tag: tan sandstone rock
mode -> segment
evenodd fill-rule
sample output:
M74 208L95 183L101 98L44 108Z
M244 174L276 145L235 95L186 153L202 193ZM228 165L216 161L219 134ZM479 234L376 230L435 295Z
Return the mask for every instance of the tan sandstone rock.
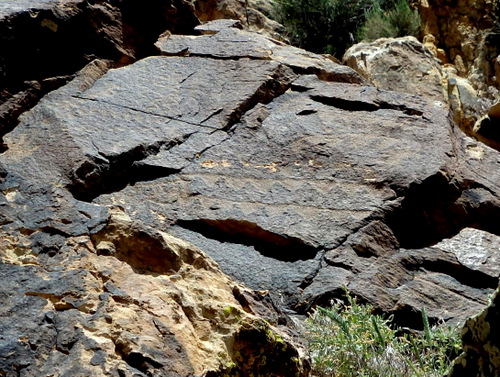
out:
M434 101L446 102L446 97L444 93L442 84L443 76L440 63L428 48L413 37L404 37L402 38L383 38L372 42L356 44L347 50L343 58L344 63L357 71L379 88L399 91L407 93L418 93Z
M441 0L419 0L419 9L423 22L423 35L432 34L437 40L437 45L441 46L447 53L449 61L454 62L461 76L469 79L481 96L492 98L498 94L491 92L490 86L499 87L495 81L494 58L499 55L498 46L498 35L493 29L498 2L491 0L475 0L463 1Z
M348 50L344 57L345 63L360 73L381 89L389 89L409 93L416 91L429 98L450 107L455 123L468 134L481 140L492 146L497 145L491 137L485 137L483 133L478 132L474 127L477 122L487 111L491 104L491 100L481 98L480 93L468 79L464 77L466 70L460 55L455 56L455 65L447 64L443 65L436 57L439 53L436 44L436 38L429 33L424 39L424 45L412 37L408 37L392 39L382 39L369 43L362 43L355 45Z
M84 236L69 238L63 244L61 253L53 257L36 257L27 237L0 239L2 274L11 266L17 268L17 277L13 279L13 285L31 270L36 270L37 278L24 285L24 295L38 304L31 304L29 313L24 314L26 321L35 320L32 326L25 325L23 336L17 340L21 347L41 348L42 352L30 367L36 367L38 376L49 376L55 369L62 375L66 373L80 376L133 375L137 372L158 376L197 376L213 373L235 375L239 373L257 373L261 375L306 375L307 363L291 344L288 335L257 315L258 308L250 301L263 299L229 279L208 256L190 244L163 232L155 231L132 221L128 215L119 208L113 208L108 226L92 237ZM45 340L53 338L57 345L54 349L43 350ZM113 249L114 253L98 253L104 249ZM10 309L3 307L0 314Z

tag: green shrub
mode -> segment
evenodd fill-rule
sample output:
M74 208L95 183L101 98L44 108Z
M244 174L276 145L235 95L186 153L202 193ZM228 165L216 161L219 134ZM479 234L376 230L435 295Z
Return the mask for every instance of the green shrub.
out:
M418 376L427 377L444 375L449 367L451 361L460 351L459 328L430 327L425 310L422 311L424 329L422 333L398 335L398 331L391 328L391 320L372 314L373 308L367 305L359 305L347 292L348 306L338 303L327 309L319 307L306 321L308 339L314 371L319 376L348 377L346 376L381 377Z
M364 17L364 11L360 8L365 1L333 0L275 0L275 18L284 25L291 43L308 50L319 53L328 53L342 55L345 50L354 40L354 34Z
M379 38L411 36L417 36L420 30L421 24L421 18L417 11L411 8L407 0L398 0L391 9L385 10L379 6L375 6L366 13L366 21L362 27L358 30L357 35L358 40L362 40L371 41Z
M412 36L415 32L412 25L417 20L420 25L420 20L415 12L411 10L406 0L274 0L274 18L284 25L287 35L291 43L307 50L319 53L330 53L340 58L348 47L357 41L355 37L360 36L367 39L371 27L386 28L382 36L393 36L406 35L406 29ZM369 24L364 22L368 18Z

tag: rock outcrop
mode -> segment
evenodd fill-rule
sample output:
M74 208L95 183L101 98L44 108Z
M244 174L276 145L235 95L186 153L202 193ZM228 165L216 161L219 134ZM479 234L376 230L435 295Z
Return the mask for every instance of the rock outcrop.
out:
M118 375L123 376L188 376L216 372L231 375L248 375L248 371L261 375L305 375L307 365L287 335L271 326L274 313L266 308L265 299L230 281L207 256L191 245L160 231L156 231L135 223L119 208L113 208L107 226L95 234L69 237L44 229L13 237L3 237L1 242L2 254L1 263L2 295L0 353L0 373L7 375L19 373L28 376L47 376L51 375L92 376Z
M449 377L492 377L499 376L500 366L500 347L499 343L500 331L498 319L500 318L500 298L499 291L497 290L488 307L481 313L468 320L465 325L462 333L462 337L464 352L455 361Z
M401 38L383 38L372 42L356 44L346 51L343 59L346 64L358 72L380 89L395 90L407 93L418 93L432 101L437 101L450 108L455 123L467 134L498 150L500 146L500 138L495 132L491 132L492 127L489 122L490 118L478 123L488 111L494 101L487 98L481 98L478 91L467 78L460 77L456 68L448 64L443 66L441 61L436 58L436 52L431 50L428 43L421 44L415 37L403 37Z
M325 58L241 29L236 21L220 20L176 34L174 28L157 39L156 54L115 69L112 61L94 60L63 86L47 94L6 131L0 169L0 210L3 306L1 310L0 372L47 376L57 369L68 375L179 376L253 375L304 376L310 367L297 339L289 313L304 314L314 305L342 297L345 288L386 314L394 314L398 324L419 328L421 307L426 308L432 322L441 319L458 322L482 310L499 283L500 194L499 152L468 137L452 123L444 103L410 93L378 89L353 70Z
M441 64L429 50L414 37L403 37L401 38L382 38L375 41L358 43L347 50L343 59L344 63L361 74L376 86L382 89L399 91L410 94L417 93L433 101L447 102L447 96L443 86L443 75Z
M345 63L359 72L380 88L421 94L429 98L449 103L455 122L468 134L498 149L500 138L487 136L488 132L479 132L476 122L488 113L488 109L497 101L499 88L497 62L500 52L498 48L498 24L500 15L498 1L483 1L457 2L445 0L420 0L419 9L423 22L422 30L423 44L410 37L391 39L382 39L369 43L361 43L350 48L346 53L344 59Z
M282 34L284 30L283 26L272 19L273 6L271 1L267 0L195 0L196 14L201 21L205 22L222 19L227 19L238 20L248 29L278 39L282 39Z
M134 219L120 206L105 207L77 200L73 197L95 195L91 191L79 194L78 175L85 174L85 168L72 173L66 169L92 159L94 144L76 145L72 132L90 135L92 121L59 133L57 120L45 118L45 111L60 101L69 105L65 110L82 114L90 109L84 107L77 110L71 103L77 97L91 87L112 67L119 66L141 57L137 46L157 52L151 42L132 46L137 55L128 54L121 39L113 49L105 48L107 60L94 60L76 75L72 71L88 58L81 55L76 63L70 53L64 67L71 74L61 79L46 77L59 72L57 66L50 72L19 70L17 78L11 49L2 49L6 99L2 135L7 134L0 166L0 272L2 305L0 319L0 375L47 376L57 374L70 376L136 376L249 375L306 376L310 367L289 317L276 308L266 292L253 292L228 278L208 256L192 245ZM35 26L53 25L47 17L52 16L59 22L60 38L71 38L71 25L89 17L107 40L106 25L99 23L98 11L91 13L88 8L117 12L110 15L110 21L127 35L137 32L129 24L121 23L120 12L109 2L100 3L71 1L63 2L39 2L36 8L17 2L3 2L1 26L14 35L2 34L2 44L20 42L17 19L33 18ZM104 175L95 182L95 188L127 184L134 175L134 160L164 146L155 139L163 132L159 124L166 125L161 117L151 144L141 146L142 141L130 140L131 151L108 156L111 169L125 163L121 174ZM45 129L49 138L58 143L31 140L44 150L34 154L7 141L18 124L18 116L33 106L33 124L39 131ZM158 33L167 27L172 31L182 31L181 24L190 32L199 23L186 2L156 4L164 9L168 17L160 23L154 20L148 27ZM139 117L127 120L120 109L114 124L94 123L96 127L132 126L131 130L142 123ZM34 78L35 94L23 90L12 96L19 80ZM48 62L39 61L41 67L59 56L51 56L44 45L37 45L40 54L47 54ZM61 174L75 174L74 186L63 182ZM157 170L145 167L139 175L157 175ZM70 80L68 84L46 96L36 105L42 95ZM112 149L119 147L111 140L101 140ZM137 31L142 38L152 38L143 30ZM130 12L134 5L119 3ZM180 135L187 137L180 121ZM57 85L42 87L53 80ZM59 117L60 125L69 123ZM142 17L144 11L130 17ZM19 128L28 125L20 120ZM123 137L117 127L116 136ZM182 6L187 13L181 16Z
M475 85L475 89L479 91L480 97L493 97L498 95L498 90L500 81L495 69L497 58L500 54L499 43L498 23L500 14L497 1L488 0L458 1L447 0L419 0L419 8L423 21L423 35L433 35L435 40L434 45L443 49L446 53L446 59L443 63L452 63L456 68L460 76L466 78Z

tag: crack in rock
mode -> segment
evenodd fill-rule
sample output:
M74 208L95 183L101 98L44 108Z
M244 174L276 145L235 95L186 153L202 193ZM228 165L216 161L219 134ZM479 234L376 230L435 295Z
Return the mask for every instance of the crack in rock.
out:
M146 7L129 1L119 3L74 1L62 5L55 2L43 2L39 4L24 3L18 8L13 5L7 5L1 9L0 28L0 52L2 50L0 84L0 138L16 127L19 115L33 108L43 96L64 84L68 78L95 58L109 59L118 67L124 66L144 57L158 54L154 44L159 34L167 29L186 34L192 33L195 26L199 25L199 21L193 13L188 3L180 0L152 2ZM170 6L175 12L165 10ZM26 89L26 81L31 82ZM29 8L37 5L37 9ZM66 46L63 50L59 46Z
M86 161L79 166L71 175L71 183L66 187L76 199L89 202L102 194L120 191L128 185L133 185L138 182L143 181L150 181L169 176L180 172L181 170L158 166L143 164L139 161L146 159L149 156L157 154L162 150L168 150L185 142L194 133L189 133L180 138L172 140L159 142L149 145L139 145L132 149L117 155L106 155L99 152L99 156L88 156Z
M235 243L253 247L263 255L269 257L282 261L291 262L302 260L314 259L319 251L319 248L308 245L298 238L280 235L266 230L254 223L244 220L227 219L223 220L198 219L196 220L178 220L176 225L197 232L208 238L214 239L223 242Z
M245 100L235 109L232 112L228 117L227 125L221 129L224 130L229 130L234 125L239 122L243 115L260 103L265 104L269 103L285 93L290 87L292 82L295 77L288 67L284 65L279 65L268 81L267 79L255 92Z
M315 74L320 80L327 81L352 83L370 85L363 77L351 68L343 66L321 56L280 42L276 40L260 35L256 35L244 30L240 30L237 25L228 24L218 25L210 33L197 36L173 35L169 33L160 37L156 45L163 56L186 56L208 58L219 60L232 60L236 61L247 60L275 61L287 66L297 74ZM215 26L218 20L204 25L208 27Z
M404 105L391 104L387 102L381 101L368 102L362 101L351 100L338 97L334 97L319 95L311 95L310 98L325 105L331 106L348 111L366 111L371 112L384 109L400 111L407 115L423 116L423 112L422 111L410 108Z

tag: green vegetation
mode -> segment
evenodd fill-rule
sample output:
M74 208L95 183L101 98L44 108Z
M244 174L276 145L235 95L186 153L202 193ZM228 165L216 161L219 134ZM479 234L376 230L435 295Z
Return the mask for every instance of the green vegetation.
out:
M350 377L396 377L411 376L432 377L445 375L453 358L461 352L461 346L458 328L442 327L430 327L426 311L422 310L424 331L420 333L404 333L400 330L394 330L391 326L391 320L372 314L373 308L368 305L360 305L347 293L348 305L336 303L330 308L318 308L307 320L307 336L314 370L317 376Z
M410 8L407 0L274 0L275 18L284 25L288 37L293 44L311 51L319 53L329 53L341 57L347 48L362 38L372 38L370 32L372 27L383 31L385 36L413 35L419 30L414 27L415 22L420 26L420 19L417 13ZM370 22L369 26L364 26L366 22Z
M390 10L384 11L380 6L376 6L366 13L366 21L362 27L357 31L358 40L364 40L371 41L379 38L392 37L401 37L409 35L415 36L420 32L421 20L417 11L411 8L407 0L398 0Z

